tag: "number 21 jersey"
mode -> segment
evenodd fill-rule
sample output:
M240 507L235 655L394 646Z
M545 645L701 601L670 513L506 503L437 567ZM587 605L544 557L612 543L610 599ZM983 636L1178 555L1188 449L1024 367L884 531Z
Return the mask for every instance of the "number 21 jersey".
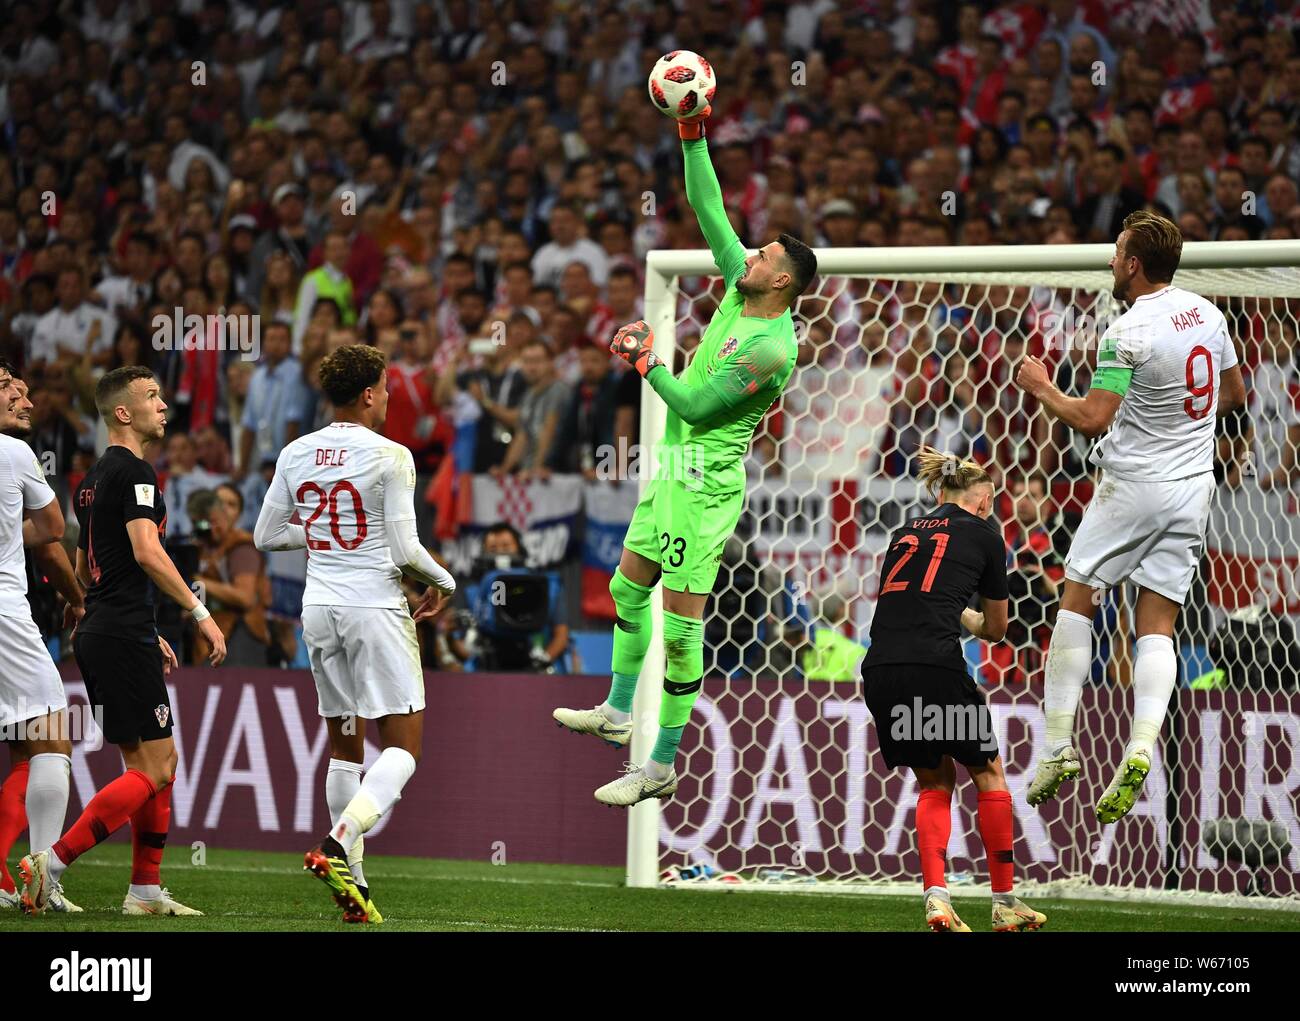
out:
M881 570L879 591L871 626L871 642L863 664L864 668L889 664L929 665L967 672L961 644L961 613L975 595L994 600L1008 598L1005 543L995 524L948 502L926 515L910 519L892 534Z
M266 501L284 510L296 510L306 532L308 563L303 605L320 605L407 609L407 603L400 586L401 573L391 556L386 525L391 522L413 519L416 474L411 451L363 426L350 423L334 423L291 442L281 453Z

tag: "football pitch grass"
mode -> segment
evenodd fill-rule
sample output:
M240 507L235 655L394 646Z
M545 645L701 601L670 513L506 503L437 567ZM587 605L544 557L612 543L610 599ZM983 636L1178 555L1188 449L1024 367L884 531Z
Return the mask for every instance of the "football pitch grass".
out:
M130 846L113 843L100 846L80 860L64 878L68 895L86 911L75 915L49 913L29 919L14 911L0 910L0 931L344 931L357 933L391 931L924 931L919 897L893 896L625 889L620 868L519 863L497 866L488 863L377 856L367 858L366 869L376 903L386 919L381 926L345 925L322 883L304 873L300 854L209 850L204 866L189 865L186 848L176 848L173 863L164 863L163 881L180 901L205 912L202 918L139 918L120 915L129 876ZM1124 902L1036 899L1032 903L1050 917L1044 935L1053 931L1300 931L1300 912ZM988 899L962 895L960 887L954 890L954 906L975 931L988 927ZM14 849L11 870L22 852Z

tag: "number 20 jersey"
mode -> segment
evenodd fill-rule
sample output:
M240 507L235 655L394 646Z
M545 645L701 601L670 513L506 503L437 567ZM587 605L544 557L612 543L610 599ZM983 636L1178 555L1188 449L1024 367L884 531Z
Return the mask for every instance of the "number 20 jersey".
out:
M415 466L409 449L362 426L349 423L335 423L291 442L281 452L266 500L284 510L296 509L306 531L308 561L303 606L318 605L406 609L407 604L400 586L401 573L391 556L386 523L414 519Z
M1135 300L1127 311L1106 330L1101 342L1093 384L1124 395L1109 431L1093 449L1090 460L1111 475L1136 481L1165 481L1185 478L1212 471L1220 372L1239 363L1221 310L1203 297L1172 285Z

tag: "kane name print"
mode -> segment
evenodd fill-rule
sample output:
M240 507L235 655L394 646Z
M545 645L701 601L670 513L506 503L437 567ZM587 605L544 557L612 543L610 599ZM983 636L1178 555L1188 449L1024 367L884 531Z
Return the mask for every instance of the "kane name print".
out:
M1175 330L1179 332L1192 327L1204 325L1199 308L1194 307L1179 312L1171 316L1171 322Z

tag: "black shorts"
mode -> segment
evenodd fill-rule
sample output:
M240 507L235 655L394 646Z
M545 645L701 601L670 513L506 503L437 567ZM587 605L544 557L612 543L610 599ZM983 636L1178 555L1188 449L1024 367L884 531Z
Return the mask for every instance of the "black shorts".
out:
M74 654L87 688L88 697L92 707L102 707L102 724L105 741L120 745L166 738L172 734L172 713L164 680L162 655L159 645L93 633L89 634L78 631L74 639Z
M937 769L945 755L966 766L981 767L996 757L998 753L991 717L982 692L965 672L927 665L887 664L863 669L864 699L875 722L877 739L884 759L890 768L904 767Z

